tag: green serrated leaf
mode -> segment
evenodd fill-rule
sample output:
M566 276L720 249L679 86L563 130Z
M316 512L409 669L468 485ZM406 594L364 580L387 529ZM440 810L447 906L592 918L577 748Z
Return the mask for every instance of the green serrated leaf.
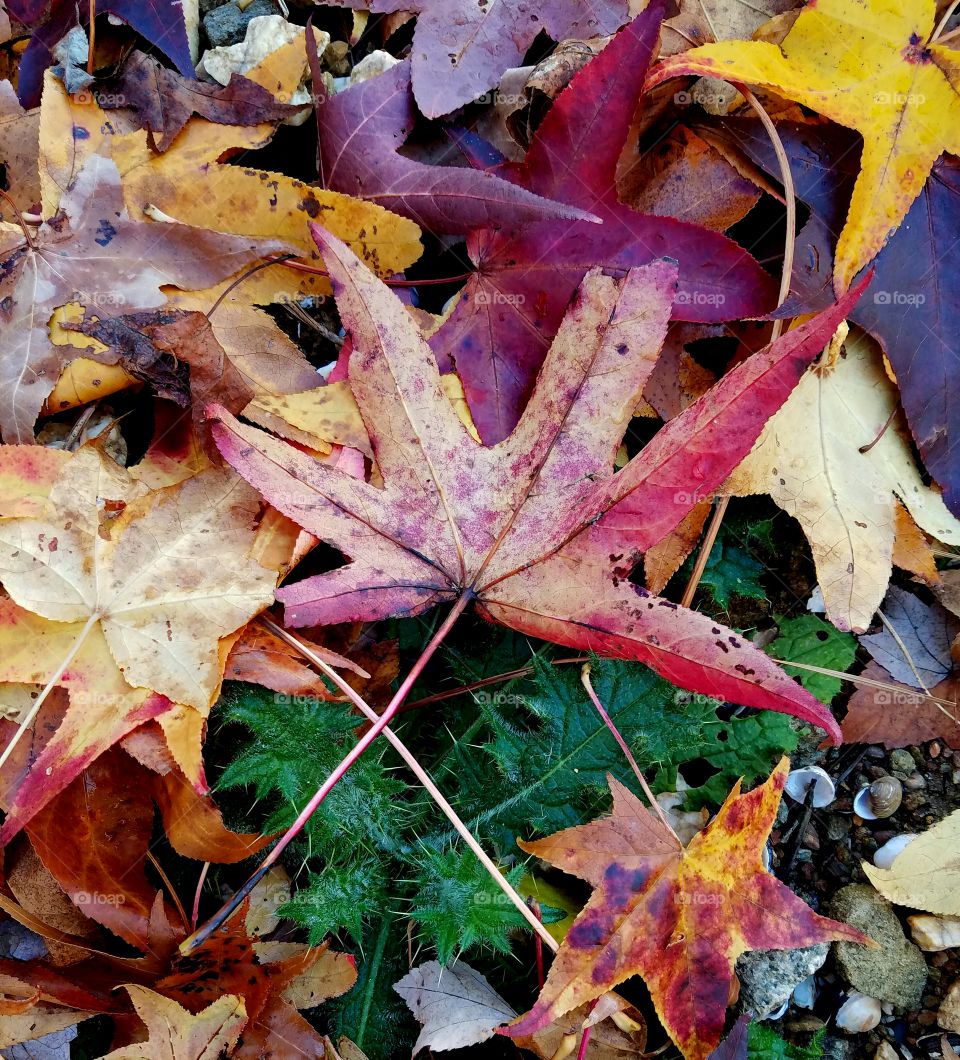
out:
M687 797L687 806L693 810L705 805L723 803L735 781L743 776L747 788L759 779L768 777L774 763L783 754L790 754L796 747L799 738L788 716L768 711L763 711L751 716L735 717L711 727L711 742L702 752L702 757L718 770L706 783L689 791Z
M219 781L219 788L252 787L258 799L268 800L272 811L263 826L264 832L281 831L290 825L321 783L326 779L355 740L356 719L341 706L306 697L275 694L258 686L237 684L228 687L223 702L223 719L245 725L254 738L225 769ZM408 826L408 806L399 798L406 785L389 777L375 751L362 757L349 771L310 820L305 829L311 852L341 863L355 859L364 860L373 851L393 851Z
M819 1060L823 1055L822 1041L825 1033L823 1030L817 1032L807 1047L784 1041L770 1027L760 1023L751 1023L748 1029L748 1060Z
M474 747L469 750L473 767L457 774L460 791L458 807L469 819L470 825L492 836L504 853L514 853L516 836L527 837L582 823L603 810L608 800L606 774L611 771L626 784L636 784L621 751L583 689L579 666L551 666L540 659L535 665L535 679L513 687L500 717L488 712L490 736L482 746L489 763L500 773L495 784ZM591 680L601 701L643 768L671 778L677 764L699 755L706 741L703 725L714 717L716 701L683 693L640 664L611 660L595 660Z
M814 614L808 613L795 618L778 618L779 634L767 647L768 654L777 659L795 661L846 672L854 661L858 642L852 634L839 631L833 625ZM798 677L803 686L824 703L829 704L841 689L841 680L832 677L785 666L786 671Z
M382 861L371 859L340 865L328 865L322 873L310 875L308 885L298 891L291 900L279 909L279 915L288 917L308 930L308 942L312 945L320 944L325 936L342 928L346 929L358 944L362 943L365 926L385 914L387 907L387 882Z

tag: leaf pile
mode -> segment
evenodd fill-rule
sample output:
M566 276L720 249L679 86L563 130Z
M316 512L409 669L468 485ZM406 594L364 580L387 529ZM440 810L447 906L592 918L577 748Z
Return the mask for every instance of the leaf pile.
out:
M313 1056L389 1060L421 1050L626 1060L667 1050L687 1058L822 1055L824 1040L753 1023L741 957L843 940L841 955L872 941L815 910L836 882L836 865L794 867L815 806L796 798L788 758L852 771L824 748L847 741L958 752L956 363L958 72L954 5L851 0L728 2L326 0L311 6L5 0L0 12L0 272L0 964L3 1055L205 1058ZM861 868L880 894L907 910L956 917L956 817L945 810L885 868ZM842 958L824 974L844 987Z

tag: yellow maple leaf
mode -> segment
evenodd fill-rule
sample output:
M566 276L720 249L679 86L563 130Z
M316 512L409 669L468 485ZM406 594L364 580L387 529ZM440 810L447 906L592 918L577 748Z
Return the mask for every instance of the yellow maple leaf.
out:
M864 135L864 148L847 220L838 242L835 263L835 284L838 292L846 291L856 273L873 259L899 225L923 187L934 163L944 151L960 152L960 52L935 43L935 0L821 0L804 8L780 46L755 40L710 44L670 58L656 67L647 83L650 88L678 74L696 74L763 87L802 104Z
M149 1032L148 1040L111 1051L103 1060L215 1060L235 1046L247 1021L247 1014L243 998L235 994L225 994L195 1015L174 1001L144 986L130 984L125 987L136 1011Z

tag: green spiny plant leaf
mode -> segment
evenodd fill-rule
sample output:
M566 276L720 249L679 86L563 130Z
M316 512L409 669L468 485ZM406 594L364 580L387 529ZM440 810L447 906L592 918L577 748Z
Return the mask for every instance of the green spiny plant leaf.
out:
M306 697L278 695L257 686L236 684L227 689L224 719L245 725L254 738L225 769L218 784L222 788L252 787L258 799L268 800L272 811L263 825L264 833L285 829L351 746L358 720L341 706ZM365 860L372 851L393 851L410 823L408 806L399 798L406 785L389 777L375 751L362 757L339 783L317 813L309 820L306 831L311 851L340 864L356 859Z
M781 1038L768 1026L758 1023L752 1023L748 1030L748 1060L819 1060L824 1055L822 1045L824 1031L818 1031L807 1047L792 1043L788 1043Z
M516 928L526 928L526 922L469 849L453 846L441 851L423 846L417 861L416 891L410 916L420 924L423 938L435 947L438 960L445 965L455 957L478 947L485 947L503 953L510 952L509 934ZM513 886L518 884L524 870L519 866L506 874Z
M472 749L473 772L460 774L461 809L469 815L473 826L493 835L503 852L513 852L515 837L550 832L589 820L606 804L606 773L611 770L628 785L633 781L621 751L583 689L579 665L554 666L537 659L534 680L515 684L504 696L502 715L495 694L485 708L492 735L482 747L502 776L494 786L490 782L490 772ZM699 755L705 744L704 725L715 717L716 701L682 693L640 664L612 660L594 660L591 677L596 693L644 769L663 770Z
M280 915L288 917L307 929L309 944L319 945L326 935L344 927L358 944L362 943L365 925L384 915L387 908L387 884L383 862L376 858L339 865L328 864L320 874L310 874L308 885L297 892L292 899L279 910Z
M344 1035L359 1047L370 1060L391 1060L402 1053L404 1046L409 1054L410 1043L416 1037L415 1024L407 1007L393 989L393 984L408 971L403 931L397 931L397 921L389 917L371 930L358 959L358 979L353 988L346 994L327 1003L325 1008L334 1029L334 1038Z

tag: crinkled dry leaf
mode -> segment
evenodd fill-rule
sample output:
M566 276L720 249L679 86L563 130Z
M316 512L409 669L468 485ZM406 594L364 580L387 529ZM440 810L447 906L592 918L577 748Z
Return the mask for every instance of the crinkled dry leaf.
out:
M866 862L862 862L862 867L869 880L885 898L898 905L944 915L960 916L960 810L953 813L911 842L895 859L889 869L880 869Z

